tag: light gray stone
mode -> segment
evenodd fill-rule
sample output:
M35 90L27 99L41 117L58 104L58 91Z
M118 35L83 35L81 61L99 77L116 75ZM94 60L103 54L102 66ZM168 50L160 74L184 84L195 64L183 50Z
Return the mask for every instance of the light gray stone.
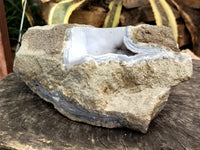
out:
M39 27L32 27L24 34L21 47L16 54L14 65L14 70L29 87L42 98L48 102L52 103L57 110L64 115L73 120L87 123L93 125L111 128L118 127L126 127L146 133L151 121L162 109L166 103L169 95L170 88L181 82L189 79L192 75L192 60L188 54L180 53L170 29L162 26L153 26L147 25L133 26L105 29L95 28L91 26L79 25L68 25L62 24L60 25L55 25Z

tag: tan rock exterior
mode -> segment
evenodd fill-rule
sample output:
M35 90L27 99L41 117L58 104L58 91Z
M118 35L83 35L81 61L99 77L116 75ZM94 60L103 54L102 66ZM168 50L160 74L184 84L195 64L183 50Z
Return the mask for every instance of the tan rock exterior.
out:
M67 68L63 62L63 55L68 37L67 32L74 25L61 25L56 25L30 28L23 37L22 45L16 56L14 67L15 72L21 77L32 90L45 100L54 104L55 108L64 115L73 120L84 122L89 124L111 128L116 127L126 127L138 130L146 134L151 120L161 111L168 99L170 88L181 82L189 79L192 74L192 64L191 59L188 55L172 51L168 51L161 53L157 53L147 56L145 55L136 61L130 62L114 60L106 60L99 62L93 60L89 60L77 65ZM151 25L146 27L151 29ZM163 46L160 46L162 52ZM168 34L173 34L169 32ZM152 43L157 43L156 41ZM150 45L151 43L146 43Z

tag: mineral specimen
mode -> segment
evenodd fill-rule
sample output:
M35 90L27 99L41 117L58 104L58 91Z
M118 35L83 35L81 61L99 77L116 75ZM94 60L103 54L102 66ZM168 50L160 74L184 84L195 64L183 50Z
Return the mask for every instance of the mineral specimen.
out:
M14 66L14 70L29 87L42 98L48 102L52 103L57 110L64 115L73 120L87 123L93 125L111 128L118 127L126 127L146 133L152 119L161 111L168 99L170 88L181 82L189 79L192 74L192 59L186 54L180 53L170 29L163 26L157 26L143 25L104 29L83 25L71 25L61 24L39 27L32 27L24 34L21 47L16 54Z

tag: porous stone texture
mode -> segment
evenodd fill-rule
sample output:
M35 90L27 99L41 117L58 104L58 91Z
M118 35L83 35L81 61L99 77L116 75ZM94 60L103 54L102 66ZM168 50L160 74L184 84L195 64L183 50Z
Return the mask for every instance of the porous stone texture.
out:
M171 30L166 27L161 27L146 25L124 27L125 31L123 40L123 44L129 52L128 54L115 54L115 56L109 54L101 56L86 56L78 63L71 65L65 63L64 56L70 43L72 29L78 26L80 28L94 28L90 26L69 25L62 24L60 25L55 25L39 27L32 27L24 34L21 47L16 54L14 65L14 70L29 87L43 99L53 104L58 111L72 120L83 122L93 125L111 128L118 127L126 127L146 133L151 121L162 109L167 101L171 86L174 86L181 82L189 79L192 75L192 62L190 56L179 52L176 44L173 38Z

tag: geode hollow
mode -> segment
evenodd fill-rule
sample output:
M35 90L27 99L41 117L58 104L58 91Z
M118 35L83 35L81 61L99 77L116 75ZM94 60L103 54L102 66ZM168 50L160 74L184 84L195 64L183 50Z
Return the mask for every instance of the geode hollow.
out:
M93 125L111 128L118 127L125 127L137 130L146 133L152 119L161 111L168 99L170 88L181 82L189 79L192 75L192 59L186 54L180 53L170 29L163 26L142 25L103 29L84 25L71 25L62 24L39 27L32 27L24 34L21 47L16 54L14 65L14 70L29 87L42 98L46 101L52 103L58 111L72 120L83 122Z

